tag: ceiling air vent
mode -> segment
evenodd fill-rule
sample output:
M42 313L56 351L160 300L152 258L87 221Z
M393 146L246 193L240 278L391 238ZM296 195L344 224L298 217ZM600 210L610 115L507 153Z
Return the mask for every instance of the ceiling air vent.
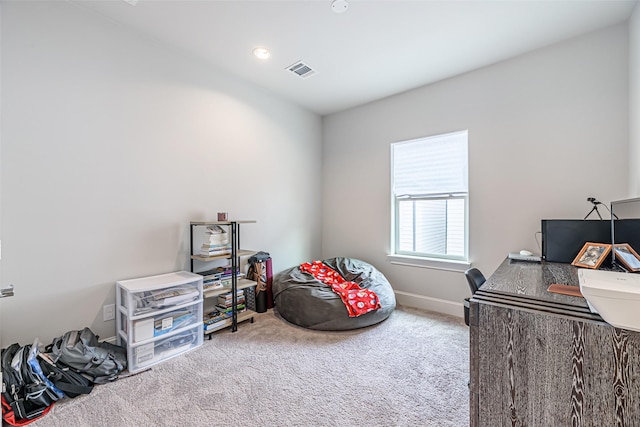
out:
M300 60L294 64L286 68L302 78L307 78L317 73L314 69L302 62Z

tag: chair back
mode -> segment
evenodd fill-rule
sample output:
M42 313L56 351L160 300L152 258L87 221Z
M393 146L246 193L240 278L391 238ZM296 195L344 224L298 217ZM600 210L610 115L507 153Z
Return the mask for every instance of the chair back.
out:
M465 275L469 285L472 294L474 294L479 288L486 280L483 274L476 268L471 268L465 271Z

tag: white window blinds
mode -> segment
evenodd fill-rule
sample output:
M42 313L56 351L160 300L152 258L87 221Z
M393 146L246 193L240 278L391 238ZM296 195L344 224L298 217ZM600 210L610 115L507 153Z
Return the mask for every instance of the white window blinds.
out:
M393 144L393 195L398 198L467 193L468 187L467 136L467 131L452 133Z

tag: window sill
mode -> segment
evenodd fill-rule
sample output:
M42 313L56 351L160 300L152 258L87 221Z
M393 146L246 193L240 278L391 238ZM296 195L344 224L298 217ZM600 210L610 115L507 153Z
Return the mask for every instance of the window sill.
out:
M424 268L428 268L442 270L460 272L464 272L471 267L471 263L465 261L442 259L432 258L416 257L404 255L388 255L388 259L391 264L412 266Z

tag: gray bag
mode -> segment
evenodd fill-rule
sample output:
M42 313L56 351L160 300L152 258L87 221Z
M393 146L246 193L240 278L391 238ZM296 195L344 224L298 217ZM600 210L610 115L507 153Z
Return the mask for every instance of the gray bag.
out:
M126 348L105 342L98 342L98 337L86 326L82 331L69 331L62 336L54 339L50 347L54 363L61 363L80 373L90 376L94 383L100 384L117 379L119 373L127 368Z

